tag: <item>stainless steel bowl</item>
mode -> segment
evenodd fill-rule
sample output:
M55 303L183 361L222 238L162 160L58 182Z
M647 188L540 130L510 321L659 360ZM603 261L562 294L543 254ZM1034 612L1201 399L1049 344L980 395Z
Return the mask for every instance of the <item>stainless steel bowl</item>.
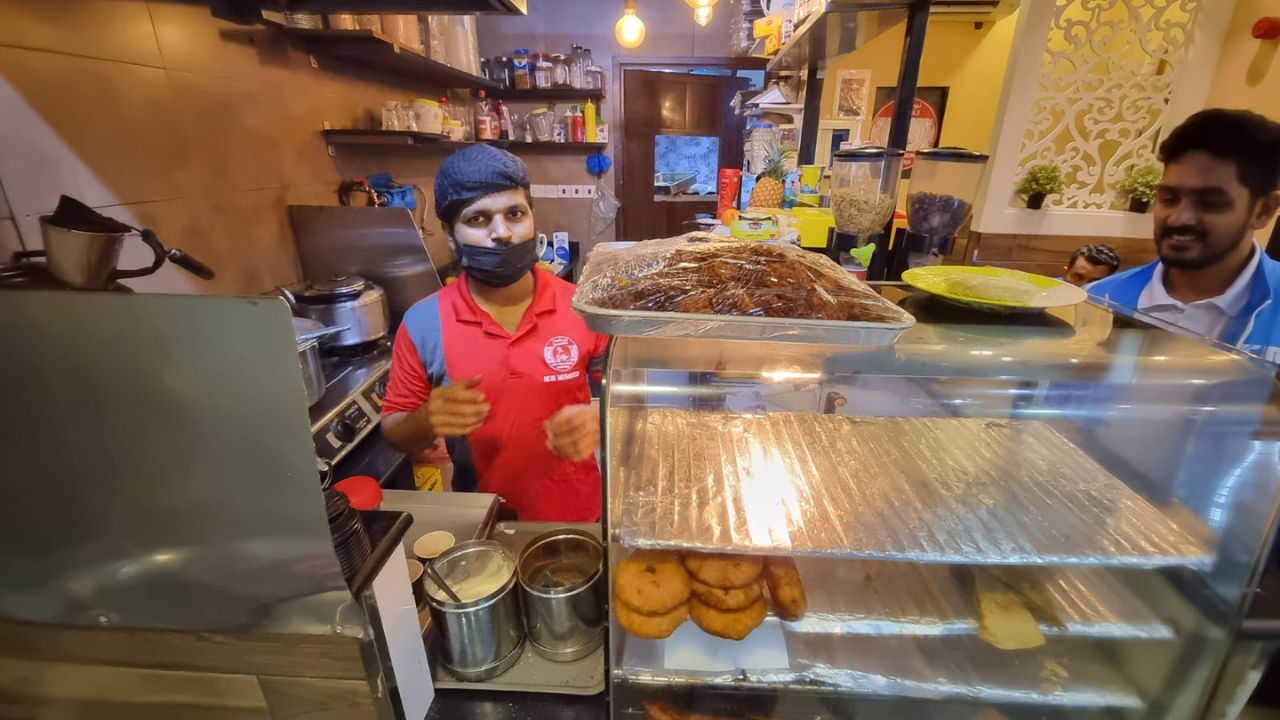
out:
M532 539L521 553L518 565L519 578L524 603L526 628L534 651L546 659L561 662L573 661L588 655L603 643L605 622L604 600L606 591L603 572L604 549L600 541L587 532L571 528L561 528L544 533Z
M429 572L425 582L431 617L440 634L441 662L450 673L465 681L478 681L492 678L509 669L520 658L525 634L516 582L516 562L510 551L498 543L487 540L473 540L460 543L447 550L430 563L444 582L460 596L462 602L455 602L434 582Z

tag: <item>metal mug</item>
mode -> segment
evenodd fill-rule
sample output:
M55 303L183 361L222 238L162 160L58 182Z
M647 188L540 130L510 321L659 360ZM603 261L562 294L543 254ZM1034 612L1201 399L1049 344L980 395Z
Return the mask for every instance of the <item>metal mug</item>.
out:
M165 250L150 230L141 231L140 236L153 252L154 257L151 266L129 270L117 270L116 267L126 233L97 233L76 231L52 225L47 217L41 217L40 222L44 251L50 272L63 283L74 288L99 290L109 288L116 280L143 276L155 273L166 260Z
M546 659L559 662L569 662L587 656L603 643L606 618L605 603L606 585L603 572L604 549L599 540L589 533L574 528L561 528L544 533L532 539L521 553L517 567L524 602L526 627L533 650Z
M432 568L464 601L454 603L433 580L429 571L425 580L427 600L433 624L439 629L442 665L453 675L464 681L481 681L496 677L510 668L521 657L525 633L520 608L515 558L505 547L491 540L472 540L457 544L430 562Z

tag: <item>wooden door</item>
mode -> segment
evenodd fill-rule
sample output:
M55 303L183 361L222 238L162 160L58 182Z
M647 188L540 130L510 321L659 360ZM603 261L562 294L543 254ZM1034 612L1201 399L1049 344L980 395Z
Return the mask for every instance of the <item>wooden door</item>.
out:
M729 104L735 93L747 86L747 78L695 75L627 69L623 73L622 173L618 195L622 203L618 239L634 241L671 236L687 231L696 213L716 211L715 195L704 201L655 202L653 182L655 158L655 138L659 135L688 135L715 136L719 138L718 167L740 168L742 164L744 118L734 113Z

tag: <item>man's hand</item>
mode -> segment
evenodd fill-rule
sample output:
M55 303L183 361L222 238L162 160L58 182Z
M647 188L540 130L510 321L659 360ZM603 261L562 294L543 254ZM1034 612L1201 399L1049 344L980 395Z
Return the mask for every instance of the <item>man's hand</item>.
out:
M543 425L547 435L547 447L556 455L570 461L581 461L591 457L599 444L600 436L599 414L591 404L565 406Z
M481 383L481 378L477 377L462 382L436 388L432 390L427 402L419 410L428 428L434 436L449 438L466 436L479 428L489 413L490 407L483 393L475 389Z

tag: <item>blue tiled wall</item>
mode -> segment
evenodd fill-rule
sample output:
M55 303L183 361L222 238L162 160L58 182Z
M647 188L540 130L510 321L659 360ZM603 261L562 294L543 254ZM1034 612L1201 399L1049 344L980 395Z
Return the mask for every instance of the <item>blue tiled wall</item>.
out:
M697 172L697 183L708 184L715 193L718 169L718 152L719 138L715 136L688 136L660 135L655 138L655 172Z

